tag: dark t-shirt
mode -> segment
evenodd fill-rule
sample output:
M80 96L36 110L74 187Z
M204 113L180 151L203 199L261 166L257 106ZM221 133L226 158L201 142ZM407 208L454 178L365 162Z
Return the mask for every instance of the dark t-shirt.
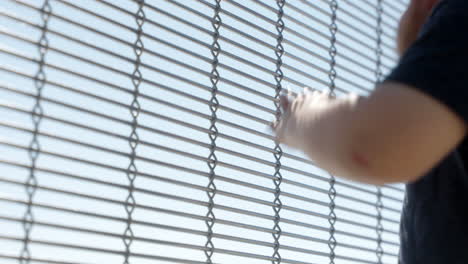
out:
M468 174L466 170L468 163L468 141L466 137L462 143L427 174L415 182L407 184L402 216L400 233L401 237L400 264L468 264ZM421 31L417 40L402 57L399 63L386 80L407 84L435 98L446 105L468 123L468 0L443 0L435 9Z

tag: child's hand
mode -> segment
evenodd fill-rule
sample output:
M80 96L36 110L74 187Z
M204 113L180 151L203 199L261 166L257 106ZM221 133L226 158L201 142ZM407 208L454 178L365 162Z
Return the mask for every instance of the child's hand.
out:
M271 127L275 135L278 142L283 143L295 148L301 148L305 144L307 131L313 130L314 120L318 121L323 111L330 102L335 98L327 93L324 93L317 90L313 91L308 88L304 88L303 92L297 95L292 94L290 91L286 94L282 94L280 97L281 115L278 120L272 123Z

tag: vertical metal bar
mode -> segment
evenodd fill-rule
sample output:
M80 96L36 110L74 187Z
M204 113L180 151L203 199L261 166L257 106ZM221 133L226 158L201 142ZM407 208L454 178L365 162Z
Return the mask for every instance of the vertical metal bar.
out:
M330 78L329 95L331 97L335 97L335 89L336 87L335 80L337 76L336 67L336 58L337 54L336 41L336 35L338 31L337 20L338 3L337 0L329 0L329 6L331 10L331 22L329 26L330 34L331 34L330 43L329 53L330 57L330 63L329 80ZM330 225L330 234L329 241L328 245L330 250L330 264L335 264L335 251L337 243L335 236L335 225L337 218L335 211L335 203L336 193L335 184L336 180L334 175L330 174L330 178L329 182L330 186L328 194L330 200L329 207L329 216L328 221Z
M382 66L381 59L383 51L382 48L382 39L383 31L382 27L383 7L382 0L377 0L377 4L376 8L377 14L377 20L376 31L377 35L376 56L376 71L375 69L376 84L381 83L383 74L381 68ZM382 197L382 188L379 186L377 186L377 199L376 203L377 217L376 234L377 232L377 250L376 248L377 263L380 264L382 263L383 250L382 243L382 235L384 230L382 223L382 212L383 208Z
M207 187L208 205L207 219L205 223L207 227L207 241L205 245L206 249L204 252L206 256L206 263L211 264L212 262L212 257L214 253L215 247L212 240L213 234L213 227L216 219L213 211L214 205L214 196L215 198L217 188L214 181L216 174L215 170L218 162L215 151L216 147L216 142L218 135L218 130L216 125L217 117L217 111L219 106L219 102L217 98L218 87L217 87L220 77L218 70L218 63L219 65L218 57L221 51L221 48L219 42L219 30L222 23L220 15L221 5L220 6L221 0L215 0L214 12L212 20L211 20L214 33L213 34L213 41L210 50L213 57L210 81L212 85L210 104L209 106L211 113L209 133L209 137L211 142L210 147L210 152L207 164L209 168L209 182Z
M274 248L272 264L281 264L281 256L279 252L280 244L279 240L280 240L282 230L279 224L280 222L280 212L282 208L282 202L280 198L282 178L281 169L281 158L283 154L282 148L278 142L276 142L274 150L275 165L275 169L273 182L275 186L274 200L274 204L273 208L275 216L274 221L273 233L272 234L274 241ZM275 52L277 58L276 63L275 77L276 85L275 103L276 111L276 119L278 123L281 114L281 108L280 95L282 91L282 81L284 76L282 69L282 57L284 53L283 40L283 33L285 26L283 19L285 0L277 0L278 11L276 25L275 25L277 32L277 42Z
M138 0L138 9L135 16L135 20L138 27L136 33L136 40L133 46L133 49L136 57L135 61L134 70L131 76L131 80L133 84L133 99L129 108L132 119L131 131L128 142L131 150L130 163L127 169L126 173L129 183L128 195L126 199L125 208L127 215L127 224L122 238L125 246L124 264L128 264L130 263L129 259L131 254L131 248L134 238L134 233L132 228L133 214L136 206L136 202L134 196L134 190L135 186L134 183L138 173L138 170L135 162L137 153L136 152L139 142L139 137L137 132L138 120L141 108L140 104L138 100L139 94L139 87L142 81L142 75L140 69L141 57L143 53L144 47L142 40L143 25L145 21L145 14L143 9L144 5L144 0Z
M30 263L31 259L31 254L29 245L34 219L32 208L33 199L37 189L38 182L35 168L37 164L37 160L41 151L41 147L38 139L39 135L39 129L43 114L43 109L41 103L42 92L46 82L45 68L44 64L49 45L49 41L46 34L52 8L48 0L45 0L40 10L40 14L42 21L42 29L40 38L38 43L39 61L38 70L35 75L34 82L36 93L35 103L32 110L32 121L34 130L31 141L29 145L28 154L31 161L31 166L29 171L29 175L26 181L25 186L28 202L26 211L23 217L24 241L23 247L20 253L19 263L23 264Z

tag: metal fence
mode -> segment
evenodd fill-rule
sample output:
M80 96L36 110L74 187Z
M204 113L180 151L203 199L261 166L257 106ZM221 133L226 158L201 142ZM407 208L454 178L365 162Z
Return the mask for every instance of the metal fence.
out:
M299 152L276 144L267 127L278 111L277 99L281 90L287 88L298 91L305 86L330 91L339 96L351 91L366 95L395 64L397 57L393 50L398 18L407 4L405 0L137 0L78 0L3 0L0 9L0 209L0 263L178 263L396 263L399 249L398 229L401 205L404 194L403 186L367 186L336 178L317 167Z

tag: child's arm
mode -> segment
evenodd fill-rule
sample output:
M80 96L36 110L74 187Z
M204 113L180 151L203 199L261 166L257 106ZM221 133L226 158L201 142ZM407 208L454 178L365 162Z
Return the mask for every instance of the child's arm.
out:
M274 128L279 141L304 151L319 166L339 176L367 183L378 184L413 181L433 167L461 141L465 134L466 129L464 121L446 106L429 96L417 90L398 83L384 83L368 97L362 97L351 95L343 98L331 99L327 95L317 92L302 93L291 102L283 95L282 104L285 109L282 119Z

